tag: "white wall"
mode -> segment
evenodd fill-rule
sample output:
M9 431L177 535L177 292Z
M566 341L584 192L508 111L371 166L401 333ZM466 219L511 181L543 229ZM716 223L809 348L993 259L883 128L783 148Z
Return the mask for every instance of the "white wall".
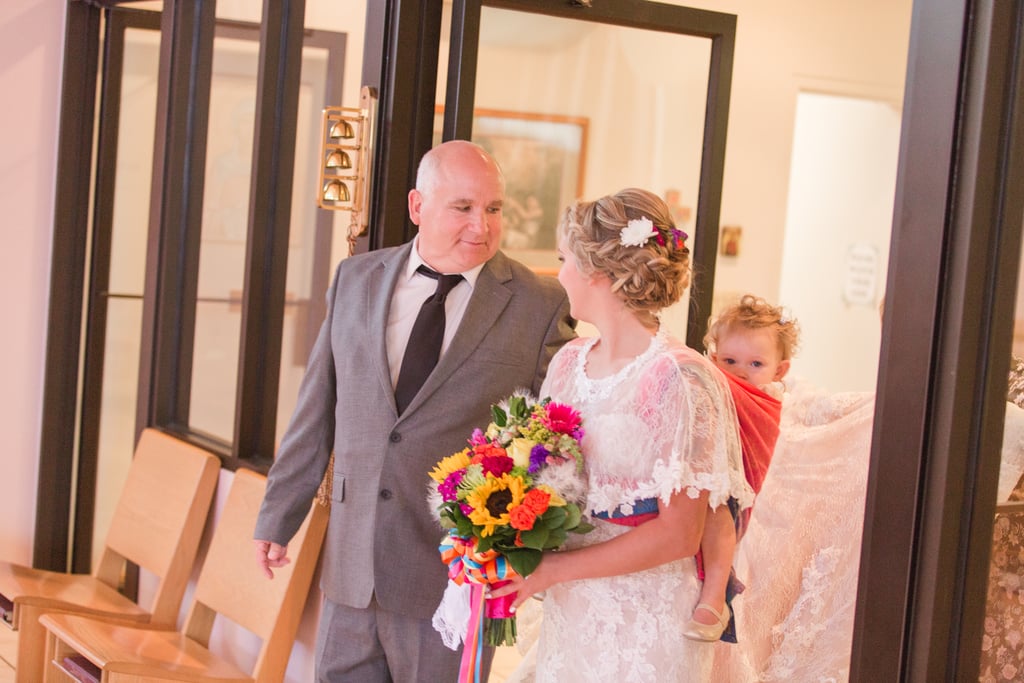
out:
M883 293L888 260L900 129L900 113L887 103L874 100L805 93L799 97L782 264L780 297L796 314L801 324L801 348L790 368L794 375L811 379L816 386L832 391L871 391L875 390L881 329L878 305Z
M910 25L910 0L866 0L862 2L795 0L766 3L755 0L699 1L675 3L738 14L737 39L721 215L723 225L740 225L743 229L742 248L738 258L719 257L716 278L716 291L729 293L749 291L778 300L782 263L782 252L791 155L798 94L804 91L902 101Z
M63 44L64 3L47 0L21 0L0 3L0 90L5 104L0 110L0 215L2 222L2 247L0 251L0 306L6 322L0 340L0 376L4 385L0 397L0 433L4 436L3 477L0 498L0 553L6 559L26 563L31 560L37 489L37 454L39 449L44 356L47 315L57 129Z

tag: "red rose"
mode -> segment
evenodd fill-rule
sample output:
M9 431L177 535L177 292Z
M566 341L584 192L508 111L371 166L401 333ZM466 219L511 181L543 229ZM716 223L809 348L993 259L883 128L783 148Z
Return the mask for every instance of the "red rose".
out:
M487 455L482 458L480 463L485 474L490 474L497 478L509 472L513 469L514 465L512 458L502 454L500 455Z
M480 464L486 457L508 457L505 449L493 443L481 443L473 446L472 451L471 464Z

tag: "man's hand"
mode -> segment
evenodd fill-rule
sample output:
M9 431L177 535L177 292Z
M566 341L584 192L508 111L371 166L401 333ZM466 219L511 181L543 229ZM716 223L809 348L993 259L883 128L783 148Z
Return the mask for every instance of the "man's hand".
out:
M287 545L283 546L269 541L259 540L255 540L257 560L257 563L261 568L266 576L272 580L274 576L273 569L283 567L290 563L290 559L287 555Z

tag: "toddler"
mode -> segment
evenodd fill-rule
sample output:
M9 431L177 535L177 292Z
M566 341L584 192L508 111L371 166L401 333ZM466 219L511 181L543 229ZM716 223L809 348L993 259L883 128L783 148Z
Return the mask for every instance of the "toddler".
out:
M710 358L729 378L739 423L745 476L755 494L760 491L778 435L783 385L781 380L787 373L799 339L799 326L780 307L772 306L763 299L747 294L737 304L723 311L710 325L704 341ZM731 615L727 602L727 592L736 544L749 518L750 508L734 519L734 511L719 509L707 514L698 560L704 583L698 604L684 634L687 638L704 641L718 641L729 626ZM730 631L729 641L735 640Z

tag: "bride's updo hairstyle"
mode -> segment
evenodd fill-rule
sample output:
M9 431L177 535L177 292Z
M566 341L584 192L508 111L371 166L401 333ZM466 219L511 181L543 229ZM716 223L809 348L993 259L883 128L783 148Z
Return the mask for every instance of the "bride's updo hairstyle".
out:
M603 274L612 281L612 288L645 325L657 327L657 312L679 301L690 282L690 251L685 245L686 234L676 228L667 205L660 197L646 190L635 188L628 188L594 201L578 201L566 209L559 223L558 234L566 248L574 255L581 273L588 275Z

